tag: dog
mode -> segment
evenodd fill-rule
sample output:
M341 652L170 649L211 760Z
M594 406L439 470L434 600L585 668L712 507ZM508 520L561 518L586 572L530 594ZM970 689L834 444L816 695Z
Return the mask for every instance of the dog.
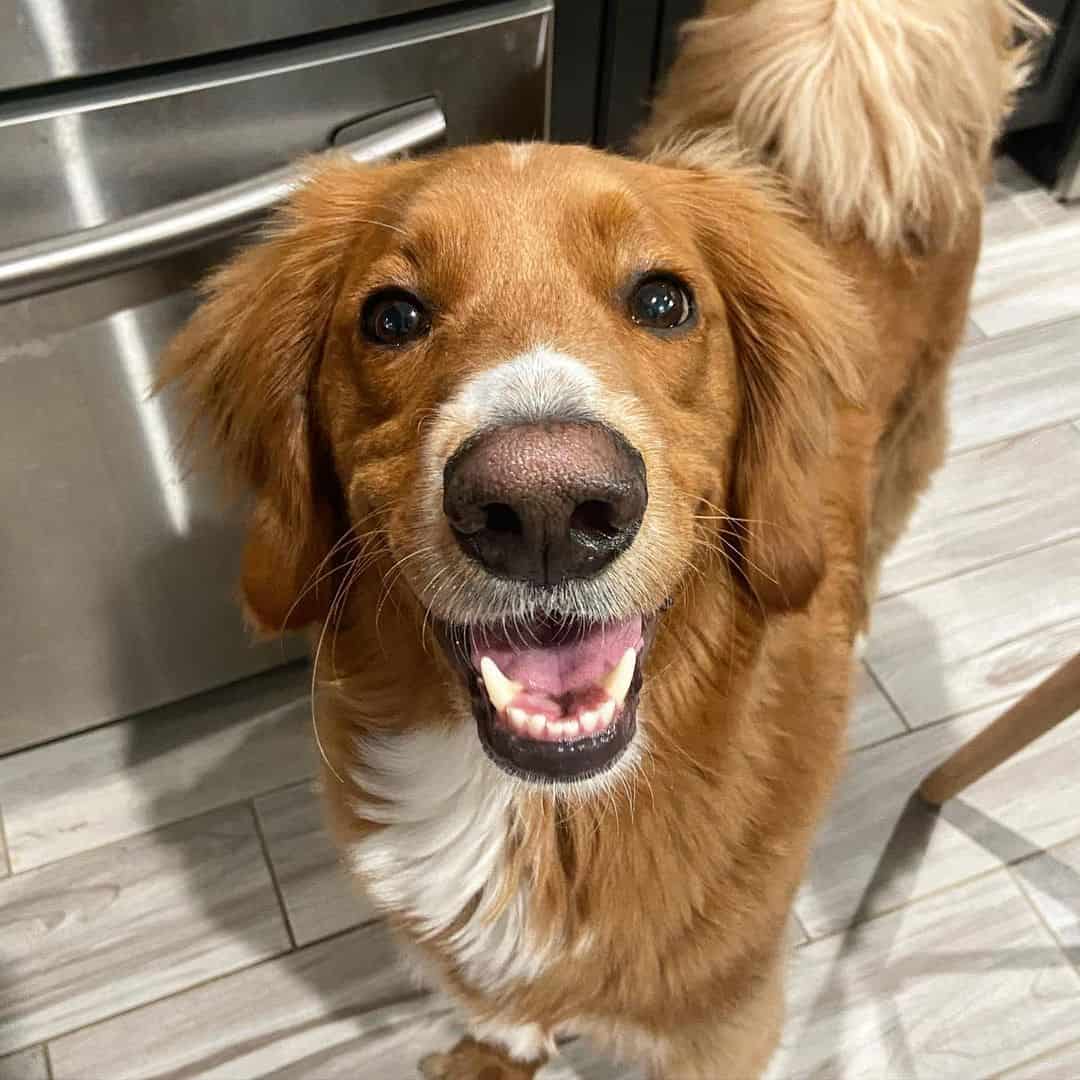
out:
M964 333L992 143L1026 67L1013 31L1035 24L1012 0L716 0L684 32L681 52L630 158L572 146L493 144L375 167L319 163L260 239L210 279L205 302L167 354L164 381L178 387L218 458L253 499L240 579L247 619L265 634L308 628L314 644L313 710L328 821L347 865L426 972L461 1005L469 1035L421 1065L429 1079L522 1080L535 1076L565 1034L585 1034L663 1078L755 1077L766 1067L781 1032L784 929L814 831L841 765L856 637L866 629L878 566L944 452L946 368Z

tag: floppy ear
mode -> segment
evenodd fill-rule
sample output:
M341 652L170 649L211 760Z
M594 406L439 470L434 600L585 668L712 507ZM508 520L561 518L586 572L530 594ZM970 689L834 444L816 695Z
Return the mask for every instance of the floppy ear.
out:
M167 351L161 385L177 383L192 412L194 428L208 435L230 478L255 495L244 553L241 586L248 617L261 632L276 633L325 618L335 589L332 575L314 585L318 570L342 530L341 494L317 421L312 391L337 295L347 229L315 185L300 189L268 229L265 238L214 274L205 285L205 302Z
M697 230L717 285L724 298L739 363L741 395L741 421L730 483L731 513L741 532L742 571L748 587L768 611L798 610L807 604L824 571L821 482L830 440L830 424L837 401L859 402L862 386L861 369L873 353L872 332L842 273L789 210L748 172L698 175L696 204Z

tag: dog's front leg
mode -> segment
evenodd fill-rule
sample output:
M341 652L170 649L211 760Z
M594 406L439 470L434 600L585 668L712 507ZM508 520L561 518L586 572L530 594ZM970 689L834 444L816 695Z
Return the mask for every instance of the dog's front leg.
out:
M421 1074L425 1080L532 1080L554 1051L554 1044L549 1034L536 1024L508 1025L495 1022L471 1024L468 1035L449 1051L430 1055L421 1062Z
M449 1051L430 1055L420 1062L420 1072L424 1080L533 1080L539 1070L547 1060L546 1053L534 1060L528 1061L517 1060L503 1047L467 1036Z

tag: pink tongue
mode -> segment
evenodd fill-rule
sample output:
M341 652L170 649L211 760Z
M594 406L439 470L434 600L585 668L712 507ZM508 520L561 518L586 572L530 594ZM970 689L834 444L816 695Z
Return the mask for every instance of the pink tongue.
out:
M599 623L586 627L578 626L562 631L552 628L526 629L509 636L490 630L477 633L471 658L477 669L482 657L489 656L508 678L520 683L528 691L545 694L554 698L594 686L612 670L628 648L637 648L642 636L642 622L639 615L619 622Z

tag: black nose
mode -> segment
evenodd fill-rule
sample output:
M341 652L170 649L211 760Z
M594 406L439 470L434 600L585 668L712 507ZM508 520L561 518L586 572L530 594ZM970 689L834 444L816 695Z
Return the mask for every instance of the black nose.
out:
M444 511L461 548L495 575L545 585L596 574L631 544L641 524L648 500L643 457L617 432L597 422L555 422L497 427L468 440L447 463L444 472Z

